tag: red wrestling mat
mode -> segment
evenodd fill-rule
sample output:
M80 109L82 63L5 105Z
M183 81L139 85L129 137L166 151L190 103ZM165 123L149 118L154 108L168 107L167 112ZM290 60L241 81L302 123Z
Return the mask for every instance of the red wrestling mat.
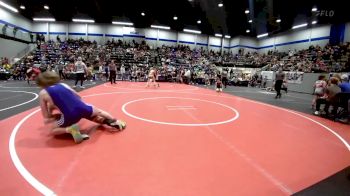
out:
M91 138L77 146L69 136L53 137L48 135L47 128L43 127L41 113L36 108L0 122L1 153L0 158L2 165L0 169L0 191L8 195L35 195L41 194L74 195L153 195L157 196L172 195L218 195L222 196L243 195L289 195L299 191L341 170L350 164L349 148L350 134L347 126L319 118L225 94L219 94L213 91L177 84L163 84L157 89L151 87L146 89L144 83L128 83L124 82L113 86L106 84L82 92L85 101L103 109L126 121L129 125L125 131L112 134L108 129L86 121L80 123L83 130L90 133Z

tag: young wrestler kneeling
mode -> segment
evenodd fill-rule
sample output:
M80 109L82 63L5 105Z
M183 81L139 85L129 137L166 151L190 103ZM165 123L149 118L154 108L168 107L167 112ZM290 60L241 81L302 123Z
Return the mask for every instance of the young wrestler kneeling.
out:
M71 88L67 85L63 83L59 83L60 79L56 73L52 72L44 72L39 75L36 81L38 86L42 88L39 94L41 111L44 118L44 123L50 126L52 134L55 135L70 133L73 137L75 142L79 143L90 137L86 134L81 134L77 123L83 118L93 121L100 124L105 124L116 129L121 130L125 129L126 123L120 120L116 120L108 113L98 108L87 104L82 101L80 96ZM56 108L61 112L57 115L53 115L52 110Z

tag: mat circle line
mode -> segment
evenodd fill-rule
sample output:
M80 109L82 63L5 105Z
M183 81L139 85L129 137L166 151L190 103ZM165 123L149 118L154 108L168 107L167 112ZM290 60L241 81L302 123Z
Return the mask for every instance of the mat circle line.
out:
M14 108L24 105L33 101L37 99L40 96L37 93L25 91L16 91L4 90L0 90L0 92L8 92L23 93L35 95L33 96L35 97L30 100L19 104L4 108L0 109L0 112L8 110Z
M152 88L147 89L146 86L142 89L140 88L126 88L114 86L107 85L107 83L103 84L104 87L117 89L128 90L136 90L134 91L141 90L147 90L151 91L156 89L150 89ZM168 92L170 91L174 92L183 91L187 91L198 90L198 87L192 87L194 88L189 88L181 90L172 90L170 89L166 90L160 89L156 91L164 92Z
M127 115L130 117L140 120L152 123L160 124L165 125L184 126L190 126L192 127L197 126L195 127L202 126L210 126L224 124L229 123L239 118L239 112L235 109L229 106L217 102L200 99L193 98L175 97L153 97L151 98L143 98L130 101L126 103L122 106L122 111ZM229 109L235 113L235 116L227 120L219 122L205 123L196 123L198 124L190 123L181 123L165 122L152 120L140 117L132 114L127 111L126 108L130 104L146 100L154 100L157 99L180 99L185 100L200 101L208 103L216 104Z
M17 170L28 183L39 192L44 195L56 195L55 192L46 186L38 180L25 168L23 164L20 160L18 155L16 151L15 143L15 139L18 132L23 123L35 114L41 110L37 109L32 112L19 121L13 129L10 136L9 143L9 150L11 159L14 165ZM284 111L286 111L292 114L296 115L312 122L322 127L333 134L344 144L346 148L350 151L350 146L343 138L330 128L317 121L303 115L286 109L263 103L247 99L243 99L257 104L263 105ZM136 92L116 92L102 93L86 95L81 97L91 97L103 95L117 94L128 93L146 93L146 91L138 91L140 92L134 91ZM226 98L235 98L232 96L220 96L212 94L205 93L201 93L181 92L167 91L169 92L187 94L203 95L210 96ZM161 90L156 92L162 92Z

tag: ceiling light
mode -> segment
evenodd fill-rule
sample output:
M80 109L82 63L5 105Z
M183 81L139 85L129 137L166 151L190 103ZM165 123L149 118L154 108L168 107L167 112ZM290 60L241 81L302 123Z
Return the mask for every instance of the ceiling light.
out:
M201 20L198 20L197 23L200 24L201 24Z
M264 37L268 36L268 33L264 33L266 34L261 34L256 37L258 38Z
M185 32L192 33L201 34L201 31L188 29L184 29L183 31Z
M232 37L228 35L225 35L225 39L226 38L230 39Z
M312 24L317 24L317 21L312 21Z
M26 6L22 5L21 4L20 9L24 10L26 8L24 7Z
M17 9L1 1L0 2L0 6L2 6L12 11L17 13L19 11Z
M223 7L223 3L219 3L218 6L219 7Z
M303 23L305 24L296 25L291 28L294 29L295 29L307 26L307 23Z
M249 14L251 12L248 10L249 9L245 10L245 14Z
M124 22L116 21L112 21L112 24L119 25L132 26L133 26L133 23L129 22Z
M33 21L46 22L54 22L55 20L55 18L33 18Z
M76 22L89 23L94 23L95 21L94 20L84 19L74 19L71 21Z
M163 29L170 30L170 27L168 26L163 26L155 25L151 25L151 28Z
M143 12L140 14L143 16L145 16L145 13Z
M276 22L279 23L281 22L281 19L277 19Z
M247 28L246 33L250 33L250 30L248 29Z
M176 16L174 16L173 19L176 20L179 18Z
M251 19L247 22L252 23L254 21Z
M222 34L215 34L216 37L222 37Z
M316 12L317 10L316 6L315 8L314 6L312 9L312 12Z
M49 6L45 5L44 4L44 9L49 10Z

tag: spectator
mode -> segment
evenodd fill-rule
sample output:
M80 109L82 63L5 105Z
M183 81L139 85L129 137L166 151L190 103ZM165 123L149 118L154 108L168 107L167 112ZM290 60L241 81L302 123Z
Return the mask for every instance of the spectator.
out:
M341 87L341 92L348 93L350 93L350 86L349 79L347 74L343 74L341 77L342 84L341 82L339 85L340 89Z
M317 99L316 102L316 110L314 114L316 115L320 115L320 108L321 104L325 104L324 112L326 113L326 117L328 115L329 111L329 106L334 104L336 102L335 98L336 94L340 93L341 91L340 87L338 85L339 81L337 78L333 77L332 77L329 82L328 86L326 88L324 96ZM334 110L333 112L335 112Z
M113 59L109 65L109 69L110 73L109 72L110 79L110 83L112 84L116 84L116 63L115 65L114 61Z
M125 77L125 74L126 72L124 64L121 64L120 70L121 76L122 81L124 81Z
M59 76L61 80L66 78L65 77L65 76L63 72L64 68L64 62L62 61L57 64L57 68L59 75Z
M316 104L316 100L324 96L325 91L327 84L325 80L325 76L324 75L320 75L314 85L314 99L312 101L312 108L315 108Z

